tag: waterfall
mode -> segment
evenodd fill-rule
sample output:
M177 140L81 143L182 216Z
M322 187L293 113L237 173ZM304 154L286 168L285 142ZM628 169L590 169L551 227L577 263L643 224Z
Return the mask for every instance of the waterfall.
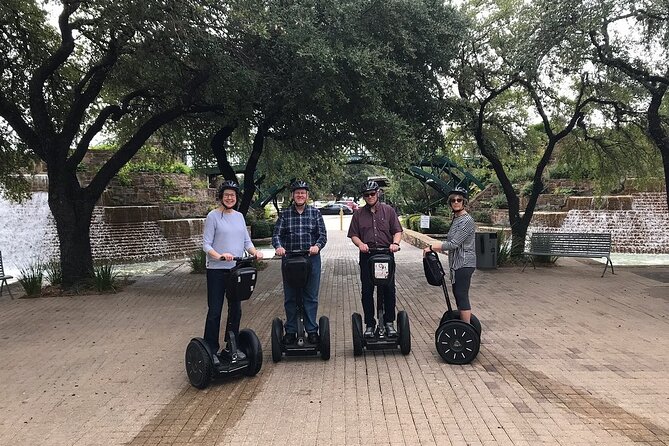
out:
M47 261L54 257L58 256L58 247L55 223L48 205L48 194L44 192L34 192L30 199L20 204L12 202L0 196L0 249L6 274L17 277L20 270L38 261Z

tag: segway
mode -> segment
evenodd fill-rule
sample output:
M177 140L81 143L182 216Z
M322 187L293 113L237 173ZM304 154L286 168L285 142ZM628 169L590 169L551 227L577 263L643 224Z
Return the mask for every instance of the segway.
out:
M425 275L429 284L435 286L442 286L448 310L443 315L435 334L435 345L438 353L447 363L460 365L469 363L475 359L479 351L480 345L481 325L477 317L472 313L469 325L460 319L459 311L453 310L451 305L443 268L437 254L433 252L428 252L423 260Z
M329 320L328 316L321 316L318 323L319 329L319 343L309 343L304 325L304 309L302 291L297 296L296 304L297 310L297 335L295 341L287 344L283 342L284 324L280 318L275 318L272 322L271 336L272 350L272 358L274 362L280 362L283 356L315 356L320 353L321 359L328 360L331 354ZM286 258L282 262L282 272L284 280L293 288L303 288L307 283L311 270L311 263L309 259L309 250L305 251L291 251L286 253Z
M390 283L394 280L395 262L393 256L388 248L370 248L369 252L373 254L368 261L368 266L373 285L376 286L377 302L377 319L378 323L373 338L365 338L363 334L363 321L360 313L352 313L352 333L354 356L360 356L365 348L372 350L395 349L399 346L401 353L405 355L409 354L411 350L411 341L409 319L408 314L404 311L398 311L397 316L397 336L388 336L383 322L385 312L383 294L383 286Z
M214 351L202 337L193 338L188 345L185 354L185 362L187 374L191 385L199 389L205 389L213 378L243 374L247 376L255 376L261 369L263 356L260 342L254 331L250 329L241 329L238 339L232 331L228 332L228 339L229 354L221 355ZM227 284L227 301L237 300L242 301L249 299L254 289L257 277L257 271L251 264L253 257L233 257L238 262L236 266L230 270L230 275ZM238 357L239 350L245 354L246 358L242 359ZM230 316L230 308L228 304L228 319Z

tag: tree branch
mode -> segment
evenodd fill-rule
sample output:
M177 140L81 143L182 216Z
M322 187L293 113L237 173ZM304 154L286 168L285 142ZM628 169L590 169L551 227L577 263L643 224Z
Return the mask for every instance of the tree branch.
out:
M37 134L25 121L18 107L13 103L7 101L4 95L0 94L0 116L7 121L12 128L23 141L41 158L46 161L45 154L40 143L40 139Z
M52 76L55 72L68 58L72 53L74 49L74 39L72 35L72 29L69 25L68 21L70 17L79 7L79 1L70 3L65 1L63 10L59 17L58 21L61 34L61 44L51 56L45 59L43 63L35 70L32 77L29 82L29 89L28 93L31 113L36 132L44 137L55 139L55 130L49 115L44 95L44 86L48 78Z

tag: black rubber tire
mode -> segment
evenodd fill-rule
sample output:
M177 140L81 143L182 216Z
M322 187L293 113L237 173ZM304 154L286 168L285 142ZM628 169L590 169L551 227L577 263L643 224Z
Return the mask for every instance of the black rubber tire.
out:
M253 330L249 329L242 329L239 334L239 348L246 354L249 361L249 366L242 372L247 376L254 376L259 372L262 367L263 357L261 344L257 336Z
M203 389L208 386L213 376L213 361L208 351L200 341L194 339L188 344L185 355L185 363L187 375L192 386L199 389Z
M439 326L435 333L435 346L439 354L447 363L460 365L469 363L475 359L479 351L480 345L480 338L473 326L462 321L453 319L447 321Z
M408 314L404 311L400 311L397 315L398 326L399 336L399 344L401 353L405 355L409 354L411 350L411 339L409 319Z
M448 311L444 313L442 317L439 325L440 325L449 320L457 319L458 321L460 318L460 314L459 310L455 310L450 313ZM480 338L482 330L481 324L478 318L472 313L471 315L470 322L471 324L477 332Z
M330 332L330 326L328 317L322 315L319 319L319 334L320 342L319 347L321 359L325 360L329 360L331 355Z
M283 334L283 323L280 318L276 318L272 321L271 338L271 343L272 359L274 363L281 361L283 354L282 338Z
M363 341L362 320L362 316L358 313L353 313L351 318L352 320L352 335L354 356L358 356L362 355L363 351Z

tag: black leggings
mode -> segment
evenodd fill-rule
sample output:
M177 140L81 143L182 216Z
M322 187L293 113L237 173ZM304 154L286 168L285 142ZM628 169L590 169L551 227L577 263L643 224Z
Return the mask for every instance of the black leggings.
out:
M475 267L464 267L454 271L455 281L452 285L453 293L455 297L457 308L460 310L471 310L471 307L469 299L469 290L472 276L475 270Z

